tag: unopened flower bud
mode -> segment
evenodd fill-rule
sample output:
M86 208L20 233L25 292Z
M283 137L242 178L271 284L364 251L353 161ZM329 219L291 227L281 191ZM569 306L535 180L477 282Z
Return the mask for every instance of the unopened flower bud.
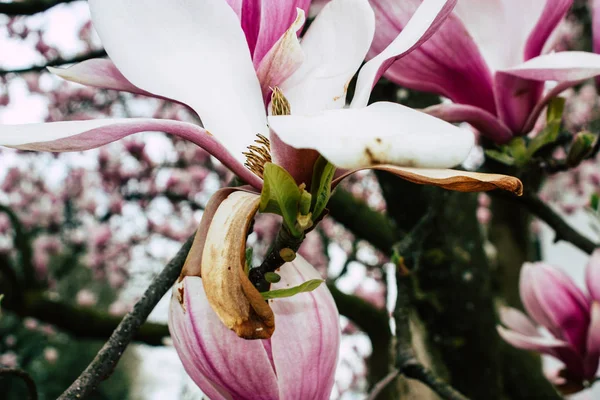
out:
M573 140L567 156L567 164L571 167L575 167L579 165L591 152L597 139L597 135L589 132L584 131L577 134Z

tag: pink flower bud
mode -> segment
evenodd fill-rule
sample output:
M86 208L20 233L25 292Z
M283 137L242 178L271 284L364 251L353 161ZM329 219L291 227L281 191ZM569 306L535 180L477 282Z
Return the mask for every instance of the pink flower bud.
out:
M276 328L271 338L266 340L246 340L240 338L223 324L208 303L201 278L187 275L175 288L170 307L169 325L174 345L187 372L204 393L212 399L255 399L258 392L264 399L328 399L332 390L340 340L339 317L333 298L324 284L312 292L298 294L289 298L270 300L270 305L275 315ZM272 289L298 285L307 280L320 277L313 267L300 257L280 268L281 281L274 285Z
M553 356L564 363L564 368L554 375L553 383L564 393L582 390L590 380L594 379L600 358L600 303L594 302L591 306L587 297L572 281L568 276L559 270L542 263L525 263L521 271L520 284L521 298L526 309L533 321L516 309L501 309L501 322L507 327L499 326L498 331L501 337L513 346L523 349L535 351ZM539 333L534 321L545 328L551 333L552 337L544 336Z

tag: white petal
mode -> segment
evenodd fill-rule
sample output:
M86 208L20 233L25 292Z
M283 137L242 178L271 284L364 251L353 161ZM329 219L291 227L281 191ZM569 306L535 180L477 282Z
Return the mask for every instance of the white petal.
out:
M206 129L210 131L234 153L240 161L244 158L241 153L257 133L267 134L265 126L265 114L259 83L253 67L245 37L236 14L225 1L205 1L183 0L172 1L116 0L89 0L94 25L108 54L119 70L132 84L156 95L173 99L188 105L199 114Z
M368 102L372 88L390 65L396 60L412 51L431 36L450 13L455 5L457 0L424 0L400 34L379 54L364 65L360 71L352 104L352 108L358 108L366 106Z
M374 14L367 0L333 0L323 8L302 40L301 45L305 55L305 60L298 70L283 83L280 87L291 105L292 114L309 114L328 109L342 108L345 104L347 86L364 59L373 39L375 24Z
M524 53L527 40L529 36L541 15L547 0L529 0L525 1L519 0L460 0L455 8L455 12L460 18L475 41L489 66L493 70L503 69L515 65L524 61Z
M451 167L460 163L466 158L474 143L474 137L472 133L426 114L395 103L379 102L361 109L346 109L326 111L312 116L275 116L269 117L270 126L285 143L297 148L308 148L317 150L332 163L342 168L357 168L386 163L402 166L441 168Z

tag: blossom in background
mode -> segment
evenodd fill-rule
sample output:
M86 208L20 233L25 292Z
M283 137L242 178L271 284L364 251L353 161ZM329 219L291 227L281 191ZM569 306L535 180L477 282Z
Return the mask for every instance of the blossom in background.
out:
M591 298L584 294L564 272L543 263L526 263L521 270L520 283L520 294L524 307L532 320L518 310L511 308L501 309L501 320L504 326L498 326L498 331L501 337L513 346L553 356L564 363L564 367L552 380L563 393L571 393L581 390L595 379L600 357L600 262L600 250L596 250L587 266L587 277L586 281ZM535 324L545 327L551 336L541 334Z
M515 136L528 134L533 128L537 119L547 102L567 88L600 74L600 55L576 51L542 54L549 38L572 4L574 0L533 0L525 2L518 0L495 1L461 0L433 37L409 55L397 61L387 70L385 77L396 83L409 88L437 93L450 99L453 103L429 107L426 112L452 122L469 122L483 134L498 143L506 142ZM410 16L422 1L371 0L377 19L377 27L370 56L376 55L406 26ZM548 81L558 82L553 89L544 94L544 84Z

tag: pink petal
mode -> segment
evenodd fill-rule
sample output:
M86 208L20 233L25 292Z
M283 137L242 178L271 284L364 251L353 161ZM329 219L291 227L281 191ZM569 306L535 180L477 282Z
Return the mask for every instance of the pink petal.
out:
M524 52L524 59L527 60L540 55L550 35L555 29L559 23L565 16L573 3L573 0L546 0L545 6L541 15L540 15L536 25L531 32L527 41Z
M135 133L149 131L166 132L192 142L206 150L248 183L257 188L262 188L262 181L255 175L248 170L213 136L207 131L196 125L184 122L169 120L131 118L133 119L110 119L15 125L1 125L0 130L0 145L26 150L60 152L81 151L99 147Z
M586 267L586 284L591 298L596 301L600 301L600 249L596 249L592 254L590 258Z
M588 334L587 343L587 353L585 359L585 374L588 379L593 379L597 373L600 357L600 303L593 301L591 308L591 321Z
M583 376L582 361L580 356L567 342L553 338L537 336L528 336L505 328L501 326L497 326L497 330L500 336L507 342L513 346L521 349L528 350L550 355L558 359L563 362L568 370L575 376Z
M273 357L279 381L281 399L329 399L334 382L334 377L340 345L340 334L339 315L334 301L324 282L320 287L311 292L299 294L290 298L273 300L269 303L276 315L276 329L271 339ZM308 262L298 255L294 261L283 266L278 272L283 279L277 284L273 285L273 289L297 285L311 279L323 279Z
M262 341L241 339L221 322L210 306L205 294L201 278L195 277L185 277L182 282L175 287L170 307L170 330L174 340L174 344L188 374L202 390L225 393L225 398L242 399L279 399L277 377ZM208 381L212 386L206 387ZM181 295L183 302L178 301Z
M298 69L304 60L304 55L298 39L297 34L301 29L305 21L304 11L298 8L298 15L289 28L273 46L263 58L258 66L257 71L265 103L268 104L272 88L280 85Z
M291 0L283 1L261 0L246 0L244 4L244 12L249 9L255 9L249 14L254 16L258 9L260 14L259 27L256 39L256 44L253 48L252 52L254 65L257 69L264 57L294 22L297 18L298 10L307 13L310 5L310 0Z
M521 299L529 315L540 324L546 327L554 336L564 339L582 354L585 350L586 337L589 325L589 306L587 298L583 293L564 272L541 263L526 263L522 268L520 282Z
M536 57L517 66L497 72L495 79L496 97L499 116L513 132L523 134L529 133L524 129L531 126L531 115L539 114L540 109L539 105L543 89L543 81L559 81L558 89L563 90L584 80L600 75L600 55L583 52L559 52ZM557 89L552 92L557 94Z
M441 104L426 108L422 111L451 123L462 122L467 122L488 138L492 139L496 143L503 143L507 142L513 137L512 133L508 127L494 115L478 107L469 105L457 104Z
M523 313L517 309L509 307L500 307L500 320L503 325L516 332L531 337L540 336L539 332L533 322Z
M188 105L199 115L205 128L215 134L241 163L245 160L243 153L256 137L257 132L267 136L266 116L259 83L239 20L232 8L225 1L178 1L174 2L134 0L89 0L89 4L94 25L108 54L119 70L133 85L159 96L172 99Z
M68 68L61 68L47 67L50 72L66 80L89 86L105 89L110 89L129 92L149 96L155 96L141 89L134 85L123 76L110 59L90 59L74 65Z
M304 183L309 187L312 180L312 176L314 164L320 155L316 150L310 149L298 149L287 144L282 141L277 134L271 131L270 138L271 153L273 162L282 167L293 177L298 184Z
M596 53L600 53L600 0L591 0L592 23L593 39L593 51Z
M388 79L402 86L417 90L437 93L449 98L456 103L472 105L495 114L495 106L492 85L492 78L487 66L474 42L460 20L454 15L450 15L441 25L437 33L410 53L393 63L384 75ZM402 31L421 2L420 0L397 1L391 0L377 0L372 2L377 17L377 27L374 40L368 56L372 57L379 53Z
M311 114L329 109L338 109L345 106L346 92L350 81L364 60L373 37L375 26L374 16L367 0L333 0L324 7L303 37L301 43L305 58L301 66L280 87L290 104L292 114Z
M365 64L361 69L359 74L354 96L351 106L355 108L365 107L368 102L372 88L389 67L397 60L406 55L417 48L434 34L449 15L456 4L458 0L424 0L410 20L403 28L402 32L380 53Z

